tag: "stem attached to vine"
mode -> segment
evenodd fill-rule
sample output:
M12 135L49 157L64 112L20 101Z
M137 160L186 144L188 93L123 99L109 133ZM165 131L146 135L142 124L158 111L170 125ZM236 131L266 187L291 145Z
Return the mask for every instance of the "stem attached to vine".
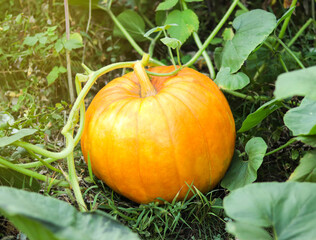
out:
M265 156L268 156L288 146L297 141L297 139L295 138L290 139L287 143L286 143L278 148L271 151L265 154Z
M197 60L202 54L213 39L225 23L235 8L239 1L240 0L234 0L233 2L221 20L209 36L203 44L199 50L186 65L186 66L190 66L196 62Z
M205 60L205 61L210 73L210 77L211 79L215 79L215 72L214 67L210 58L206 51L203 51L202 54ZM195 42L199 49L203 46L201 41L197 33L195 32L193 32L193 37L195 41ZM186 1L181 1L181 3L183 7L184 10L188 8L185 2Z

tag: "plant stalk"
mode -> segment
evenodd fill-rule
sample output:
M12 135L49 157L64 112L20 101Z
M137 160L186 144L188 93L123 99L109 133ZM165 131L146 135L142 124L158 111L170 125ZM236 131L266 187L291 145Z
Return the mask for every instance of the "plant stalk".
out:
M240 0L234 0L233 2L221 20L214 29L209 36L205 41L199 50L186 65L186 66L190 66L196 62L197 60L202 54L213 39L225 23L229 17L232 13L239 1Z
M69 90L69 94L71 103L73 103L75 99L73 83L72 82L71 64L70 51L66 49L66 53L67 71L68 84ZM65 17L66 31L66 37L67 41L69 41L70 35L69 19L69 15L68 0L64 0Z

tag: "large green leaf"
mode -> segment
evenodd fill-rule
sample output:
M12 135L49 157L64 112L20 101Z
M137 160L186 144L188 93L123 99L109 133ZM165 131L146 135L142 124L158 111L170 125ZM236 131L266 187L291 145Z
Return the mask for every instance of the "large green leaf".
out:
M0 213L10 220L16 227L27 235L30 240L94 240L139 239L136 234L132 233L130 230L111 218L97 213L80 213L72 206L65 202L38 194L12 188L4 187L0 187Z
M264 104L254 112L248 115L246 119L243 122L241 128L237 131L239 132L243 132L247 131L252 128L259 124L260 122L273 112L282 106L281 102L279 100L275 99L272 100Z
M257 171L261 165L265 154L267 149L267 146L263 139L259 137L255 137L248 141L245 147L245 152L247 153L249 160L244 162L238 155L239 152L237 151L227 172L221 182L221 186L231 191L238 188L242 187L255 181L257 177Z
M215 82L218 86L219 87L223 89L234 90L242 89L243 88L247 85L248 85L250 81L248 76L245 74L241 72L233 74L230 73L230 68L226 67L222 68L221 68L216 77Z
M300 106L289 110L285 115L284 118L284 122L287 127L293 132L293 135L315 135L316 133L316 101L305 98L304 98ZM316 92L316 87L315 90Z
M312 182L316 182L316 150L312 150L314 151L307 152L301 160L299 165L290 176L289 181L295 181Z
M236 32L232 40L227 41L223 50L222 57L222 67L228 67L231 69L231 73L237 72L241 67L244 62L252 51L269 36L276 26L276 18L274 14L258 9L243 14L237 17L233 22L233 26Z
M284 183L255 183L236 190L231 192L228 196L224 198L224 208L227 215L235 221L227 224L227 230L241 240L268 239L272 239L268 237L268 231L274 235L273 239L284 240L300 240L304 239L309 240L315 239L316 233L315 223L316 209L316 183L309 183L288 182Z
M308 97L310 99L316 100L316 66L311 67L286 73L279 75L275 84L275 89L274 94L276 98L282 99L294 96L295 95Z
M3 147L12 143L26 136L28 136L33 134L38 130L34 129L22 129L18 131L11 136L7 137L4 137L0 138L0 147Z
M192 10L188 9L184 10L185 11L174 10L168 14L165 24L177 24L177 26L173 26L171 27L167 30L170 36L177 39L183 44L193 32L197 32L199 27L199 21L197 16Z
M144 37L145 31L145 25L144 21L140 15L134 11L132 10L126 10L117 16L117 18L126 30L132 37L135 41L144 41L147 39ZM125 38L124 34L123 34L119 28L115 25L114 28L113 32L114 36Z

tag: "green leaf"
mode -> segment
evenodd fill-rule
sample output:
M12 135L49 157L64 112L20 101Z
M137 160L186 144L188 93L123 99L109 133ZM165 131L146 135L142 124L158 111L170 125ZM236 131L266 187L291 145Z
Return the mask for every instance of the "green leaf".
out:
M284 240L291 240L314 239L316 235L315 221L316 207L316 183L302 183L294 182L278 183L274 182L272 183L255 183L236 190L231 192L228 196L224 198L224 208L227 215L234 220L233 227L228 225L227 230L241 240L268 239L272 238L261 238L267 235L262 232L273 228L273 239ZM258 228L262 229L260 232Z
M34 36L29 36L25 38L23 42L24 45L33 46L38 42L38 38Z
M243 88L247 85L248 85L250 81L248 76L245 74L241 72L235 73L236 74L231 74L231 71L229 67L223 67L225 68L221 68L216 77L215 82L218 86L219 87L223 89L234 90L242 89Z
M204 0L202 0L185 0L185 2L200 2Z
M62 66L58 67L59 66L55 66L47 76L47 78L48 86L55 82L55 81L59 76L60 73L64 73L67 72L67 69Z
M316 135L305 135L307 136L302 135L295 138L300 141L301 141L306 144L316 148Z
M293 135L316 135L316 101L305 98L304 98L300 106L289 110L284 116L284 122L287 127L293 132Z
M248 57L251 52L256 49L256 47L266 39L276 26L276 20L275 16L271 13L258 9L243 14L237 17L233 22L233 26L236 31L235 35L232 39L227 41L223 50L222 61L221 67L228 67L231 69L231 73L235 73L240 69L244 62Z
M10 113L5 111L1 111L0 114L0 130L6 128L14 123L14 118Z
M254 235L255 237L255 239L260 240L273 240L273 239L268 232L261 228L257 226L250 224L247 225L239 222L227 222L226 224L226 228L227 232L234 234L238 239L243 240L254 240Z
M145 36L146 38L150 36L152 33L157 32L163 31L168 29L172 26L177 26L177 24L169 24L162 26L158 26L154 28L151 29L144 34L144 38Z
M259 124L259 123L273 112L281 107L282 105L280 101L276 99L274 99L264 104L254 112L248 115L246 119L243 122L241 128L237 131L239 132L243 132L247 131L252 128Z
M231 191L238 188L242 187L255 181L257 177L257 171L261 165L265 154L267 149L267 146L263 139L259 137L254 137L248 141L245 147L245 152L247 153L249 160L244 162L239 156L239 152L237 150L231 164L222 181L221 182L221 186Z
M4 137L0 138L0 147L3 147L8 145L24 137L34 134L37 130L35 129L29 129L25 128L18 131L12 135L8 137Z
M157 6L156 11L162 11L160 10L164 11L168 10L175 6L178 2L178 0L164 0L166 1L162 2Z
M199 21L197 16L192 10L188 9L184 10L185 11L174 10L168 14L165 24L177 24L177 26L173 26L167 30L170 36L177 39L183 44L193 32L197 32L199 27Z
M93 213L79 213L74 207L67 203L51 197L44 196L40 194L28 192L12 188L4 187L0 187L0 212L7 218L20 230L27 235L30 240L41 240L72 239L81 240L136 239L140 239L127 228L112 218L103 214Z
M144 37L145 31L145 25L144 21L141 16L134 11L132 10L126 10L117 16L117 18L126 30L132 37L136 41L144 41L147 39ZM121 32L117 26L114 26L114 28L113 32L114 36L125 38L125 37L122 32Z
M274 94L276 98L281 99L292 97L296 95L301 96L305 96L311 99L316 100L316 93L315 89L316 83L316 66L311 67L286 73L279 75L275 84L275 89Z
M175 49L181 46L181 42L178 39L174 38L164 37L166 38L162 38L161 41L167 46L173 49Z
M77 49L83 47L83 43L82 36L78 33L71 33L68 41L64 35L63 40L63 44L66 49L70 51L73 49ZM55 47L56 49L56 44Z
M18 172L14 171L10 169L0 167L0 186L6 186L23 189L29 189L35 192L38 192L41 188L41 186L37 180Z
M232 40L234 36L234 32L233 32L232 28L225 28L222 34L223 40L225 41Z
M290 176L289 181L309 182L316 182L316 150L312 150L314 151L307 152L301 160L299 165Z
M57 52L58 54L64 47L63 43L61 39L58 39L55 43L55 49Z

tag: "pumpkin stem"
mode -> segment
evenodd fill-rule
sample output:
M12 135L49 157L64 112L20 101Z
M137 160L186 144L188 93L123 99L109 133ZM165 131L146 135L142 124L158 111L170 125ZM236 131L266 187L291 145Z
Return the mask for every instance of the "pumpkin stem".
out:
M153 96L157 94L157 92L153 85L152 84L147 74L143 64L146 64L146 56L145 54L142 60L135 63L134 67L134 71L139 81L141 89L141 97L144 98L149 96Z

